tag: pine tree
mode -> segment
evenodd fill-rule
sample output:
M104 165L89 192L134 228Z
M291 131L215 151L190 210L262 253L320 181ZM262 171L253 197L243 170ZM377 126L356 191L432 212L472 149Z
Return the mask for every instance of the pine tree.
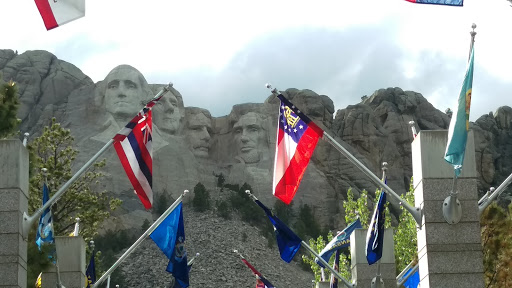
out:
M208 192L203 184L199 182L194 188L194 197L192 201L192 205L193 205L195 211L199 212L203 212L210 209L210 199L209 192Z
M80 234L88 242L97 234L99 225L110 216L111 212L121 204L121 200L109 197L105 192L97 192L95 185L101 180L103 173L99 171L105 164L105 160L96 164L69 187L52 207L52 216L55 236L67 235L73 230L76 216L80 218ZM61 127L54 117L50 125L45 127L41 136L34 139L28 146L30 154L30 162L31 171L30 176L29 213L32 214L42 206L42 189L44 177L41 172L43 167L47 169L47 181L51 197L68 180L72 177L72 166L78 152L72 146L74 140L69 130ZM47 256L32 252L38 251L33 236L29 242L28 267L28 283L34 283L41 267L48 263Z
M17 87L15 82L11 81L7 83L1 83L2 76L0 73L0 139L15 135L16 129L21 120L16 117L17 112L19 105L17 94Z

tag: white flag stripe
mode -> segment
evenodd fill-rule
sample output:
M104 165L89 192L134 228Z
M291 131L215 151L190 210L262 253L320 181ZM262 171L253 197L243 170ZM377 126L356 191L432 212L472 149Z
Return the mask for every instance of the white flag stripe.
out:
M144 174L141 170L138 161L127 137L126 139L119 144L121 144L126 155L126 157L133 172L147 196L152 205L152 201L153 197L151 187L146 178Z
M55 19L58 25L62 25L72 21L85 15L85 0L60 0L56 1L52 0L48 0Z

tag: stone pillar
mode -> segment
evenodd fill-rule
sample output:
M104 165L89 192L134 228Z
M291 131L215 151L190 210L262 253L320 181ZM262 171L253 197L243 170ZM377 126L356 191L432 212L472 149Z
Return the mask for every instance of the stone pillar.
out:
M85 242L81 236L72 237L70 236L57 236L55 238L57 257L59 266L61 282L67 288L81 288L85 287L85 267L86 263L85 248ZM56 267L52 264L50 270L46 271L42 273L42 287L56 287L57 279Z
M415 190L415 205L423 208L423 216L421 229L417 232L420 282L421 288L436 287L484 287L483 262L480 228L480 219L478 215L478 203L474 139L471 130L468 137L462 172L457 181L458 198L462 208L462 216L460 222L456 224L448 224L445 220L443 214L443 202L452 189L454 172L453 167L444 160L448 132L444 130L438 131L421 131L412 143L413 178Z
M330 288L330 282L326 281L322 281L324 282L317 282L315 287L318 288ZM338 285L339 287L343 287L346 286L342 283L344 282L338 281Z
M351 250L351 260L352 282L356 283L358 287L371 287L371 283L377 272L377 264L369 265L366 256L366 243L367 229L355 229L350 236ZM380 270L382 279L385 287L396 287L396 274L394 250L393 229L391 228L386 228L384 235L384 246L382 258L380 260Z
M23 212L28 212L29 163L28 152L20 140L0 140L0 234L0 287L17 288L27 288L27 246L26 235L22 235L22 218Z

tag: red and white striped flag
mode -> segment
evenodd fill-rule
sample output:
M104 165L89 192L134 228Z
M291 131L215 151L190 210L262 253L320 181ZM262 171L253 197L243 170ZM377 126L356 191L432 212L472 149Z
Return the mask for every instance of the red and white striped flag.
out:
M281 100L278 126L277 133L276 149L273 180L273 194L288 205L292 201L299 186L302 178L319 139L323 136L323 130L320 128L290 102L280 93L277 97Z
M35 0L36 5L41 15L47 30L50 30L54 28L58 27L82 17L85 16L85 0Z
M154 106L154 101L152 101L122 129L114 136L114 147L125 171L138 196L146 209L150 209L153 203L152 182L152 116L150 107Z

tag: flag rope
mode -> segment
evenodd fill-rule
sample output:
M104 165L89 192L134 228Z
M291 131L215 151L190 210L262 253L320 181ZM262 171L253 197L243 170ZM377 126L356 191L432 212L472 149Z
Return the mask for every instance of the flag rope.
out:
M134 243L131 247L127 249L127 250L96 282L91 288L97 288L108 276L112 274L117 267L141 244L143 240L144 240L162 223L182 201L183 196L190 191L185 190L171 206L151 225Z
M28 238L28 233L31 227L39 216L43 213L44 210L54 204L67 189L71 185L102 155L112 144L115 141L111 138L98 152L63 185L47 202L32 215L30 217L25 211L23 214L23 223L22 221L23 237L24 239ZM154 96L150 102L154 100L158 99L164 94L169 91L173 84L169 83L168 85L164 87Z
M412 206L389 187L384 183L372 172L363 164L349 152L331 136L324 130L323 139L330 143L333 147L347 158L353 164L358 168L374 182L378 186L379 186L391 195L400 202L400 203L408 212L412 214L419 228L421 229L421 221L423 212L421 208ZM266 84L266 87L270 89L272 93L276 96L280 94L275 87L273 90L271 84Z

